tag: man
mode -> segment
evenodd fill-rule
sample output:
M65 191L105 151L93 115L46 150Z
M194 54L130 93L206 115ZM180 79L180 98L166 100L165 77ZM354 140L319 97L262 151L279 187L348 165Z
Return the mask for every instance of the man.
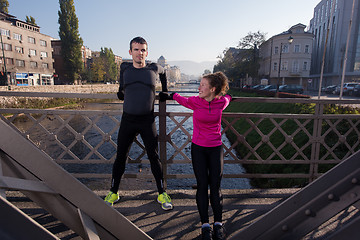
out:
M137 134L140 134L145 146L146 151L151 165L151 170L156 181L156 185L159 193L157 199L164 210L171 210L173 207L170 196L165 192L163 181L163 173L158 152L158 138L154 118L155 85L157 77L160 77L163 92L167 92L167 81L164 68L154 63L148 64L145 61L148 54L147 44L146 40L141 37L137 37L131 40L129 53L132 57L132 63L122 63L120 69L120 85L118 94L118 98L124 101L122 118L118 136L117 149L117 156L113 166L112 179L110 192L104 200L111 205L120 199L118 192L121 178L125 171L125 166L130 148Z

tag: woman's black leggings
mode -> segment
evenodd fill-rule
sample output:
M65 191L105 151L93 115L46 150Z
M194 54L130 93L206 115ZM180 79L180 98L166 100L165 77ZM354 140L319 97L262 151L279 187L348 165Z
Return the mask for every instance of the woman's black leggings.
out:
M223 170L223 153L222 146L212 147L203 147L192 143L191 148L192 163L197 183L196 201L202 224L205 223L209 223L209 216L208 211L209 203L208 190L208 186L210 186L210 200L211 206L213 210L214 216L214 222L222 222L222 211L223 207L222 202L222 196L220 188Z
M125 171L125 166L129 151L134 140L137 134L140 134L144 144L150 163L152 172L155 179L158 191L160 194L164 192L163 178L163 174L162 167L159 157L158 150L158 137L153 114L146 115L142 116L136 116L124 113L123 114L119 130L117 146L117 156L113 165L112 176L111 191L117 194L119 187L121 178Z

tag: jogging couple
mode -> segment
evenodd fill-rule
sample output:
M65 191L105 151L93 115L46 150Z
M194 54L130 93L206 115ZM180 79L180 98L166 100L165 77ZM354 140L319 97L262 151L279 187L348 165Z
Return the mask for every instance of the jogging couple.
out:
M164 210L172 210L173 206L171 199L164 189L162 167L158 152L158 139L154 118L155 86L156 80L160 79L163 91L159 93L160 101L173 100L186 107L193 110L193 132L191 150L192 163L197 183L196 201L202 225L202 239L225 239L225 231L222 221L222 197L220 187L223 169L223 154L221 138L221 118L222 112L228 105L232 99L230 95L224 95L228 89L228 79L221 71L213 74L204 75L200 83L198 96L190 97L184 97L176 93L168 94L165 70L156 63L146 63L146 58L148 54L148 46L146 40L141 37L137 37L131 40L129 53L132 57L132 63L122 63L120 69L120 84L117 98L124 101L122 118L118 136L117 149L117 156L113 166L111 186L109 194L105 197L105 201L111 205L120 199L118 192L121 178L124 173L129 150L137 134L140 134L145 146L155 180L158 192L157 200ZM208 187L210 186L210 202L214 215L213 229L210 224L208 211L209 205Z

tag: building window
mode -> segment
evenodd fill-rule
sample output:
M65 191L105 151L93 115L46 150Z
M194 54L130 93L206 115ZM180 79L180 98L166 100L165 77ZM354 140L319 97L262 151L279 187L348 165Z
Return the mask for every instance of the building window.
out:
M288 63L289 62L285 61L281 63L281 70L284 71L288 70Z
M40 40L40 45L46 47L47 45L46 41L44 40Z
M309 50L310 46L309 45L305 45L305 53L309 53Z
M35 44L35 38L29 36L28 38L28 42L34 44Z
M284 44L282 47L282 53L288 53L289 52L289 48L288 44Z
M276 62L274 62L273 69L275 71L279 70L278 69L278 63Z
M296 53L300 53L300 45L295 45L294 48L294 52Z
M11 37L10 36L10 30L2 29L0 29L2 37L3 36Z
M30 66L33 68L37 68L37 62L33 61L30 61Z
M21 34L13 33L13 38L16 40L22 41L22 35Z
M16 62L16 66L21 67L25 67L25 61L23 60L18 60L17 58Z
M19 53L23 54L24 52L23 48L18 46L15 46L15 51Z
M303 65L303 70L306 71L307 71L308 67L308 62L304 62Z
M36 56L36 50L33 49L29 49L29 55L32 56Z
M41 79L42 81L42 85L51 85L52 83L51 79L51 75L42 75Z
M48 66L48 63L42 63L42 68L46 69L50 68Z
M293 62L292 71L294 73L298 73L299 71L299 63L296 61Z
M12 51L12 45L11 44L3 43L4 44L0 44L0 49L3 49L7 51Z
M279 52L279 47L276 46L274 49L274 54L278 54Z
M48 56L47 52L44 52L42 50L40 56L44 58L47 58Z
M6 58L6 64L9 65L13 65L14 63L13 58Z

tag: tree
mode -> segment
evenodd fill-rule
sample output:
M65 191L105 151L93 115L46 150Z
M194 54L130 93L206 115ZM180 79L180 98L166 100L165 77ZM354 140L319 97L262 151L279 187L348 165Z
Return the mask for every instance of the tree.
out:
M234 80L246 77L246 75L255 78L258 76L259 63L258 50L257 46L258 46L264 42L266 34L259 31L255 33L249 32L246 36L239 41L238 48L229 48L225 50L223 56L219 56L219 61L214 67L214 72L219 71L223 71L227 76L230 80Z
M225 73L231 82L232 81L238 78L239 74L236 72L239 70L237 66L238 63L235 57L237 56L238 49L232 48L228 48L223 51L223 55L218 56L218 60L219 59L217 63L214 67L213 72L221 71Z
M258 31L254 33L250 32L244 37L239 41L239 45L237 46L241 49L246 49L245 52L244 57L242 61L242 68L244 72L245 72L250 76L254 78L258 77L259 63L258 45L259 46L266 41L266 33L265 33Z
M36 26L37 25L35 20L36 19L31 16L26 16L26 22Z
M204 71L204 75L209 74L211 74L211 71L209 69L205 69Z
M61 53L63 58L65 70L65 77L69 82L73 83L80 78L79 76L83 68L82 55L81 49L83 42L80 36L78 29L78 19L75 13L74 0L59 0L60 8L58 12L59 20L58 19L59 27L59 36L61 40Z
M104 59L103 60L105 74L105 78L104 81L115 81L117 78L117 66L115 62L115 56L111 48L109 49L105 47L106 48L101 48L100 54L100 58Z
M8 10L9 4L7 0L0 0L0 11L4 13L8 13Z
M244 37L239 41L238 47L242 49L254 49L255 46L260 46L266 39L266 33L265 33L258 31L254 33L250 32Z
M104 58L99 57L98 58L94 58L94 59L91 65L91 77L92 81L97 82L103 82L104 80L105 73L104 66L105 65L103 59Z

